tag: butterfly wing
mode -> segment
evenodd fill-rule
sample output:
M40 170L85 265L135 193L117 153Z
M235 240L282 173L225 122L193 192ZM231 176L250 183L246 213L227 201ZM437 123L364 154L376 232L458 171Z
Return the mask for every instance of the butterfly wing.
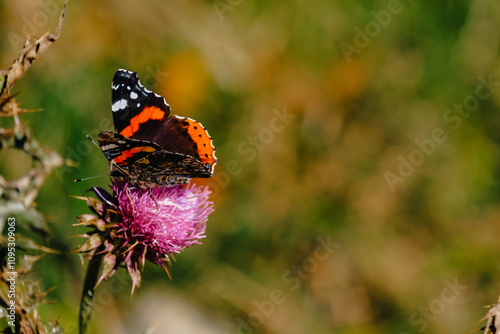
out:
M113 163L115 167L118 166L125 171L129 171L131 165L132 165L137 161L149 155L154 152L161 150L161 147L153 143L147 141L143 141L127 138L115 132L101 131L98 136L99 146L108 160Z
M125 172L135 174L140 178L153 178L157 175L177 175L190 178L197 177L210 177L213 173L214 167L217 161L212 140L207 131L200 123L189 118L183 118L176 116L170 116L170 107L163 97L146 89L140 82L137 73L125 70L118 70L113 78L112 87L112 107L114 124L116 133L103 131L99 135L99 144L106 157Z
M215 148L211 137L201 123L189 118L181 118L177 116L171 116L162 125L160 130L153 136L152 141L158 144L166 151L192 156L201 162L207 172L212 174L217 160L215 153Z
M113 165L113 176L123 178L135 185L146 188L155 185L174 185L183 183L194 177L205 178L212 176L212 174L206 171L206 167L198 160L190 156L166 151L156 144L146 141L142 141L125 137L117 133L113 132L101 131L98 136L98 139L100 147L106 157Z
M212 174L207 172L205 166L198 160L190 156L161 150L162 151L156 151L143 158L139 159L131 165L131 172L144 175L153 175L159 184L166 184L161 181L168 177L177 177L182 178L186 181L193 177L202 178L212 177Z
M140 140L150 140L151 133L155 133L169 116L170 112L170 108L163 97L146 89L140 82L137 73L121 69L115 73L112 83L112 108L115 131L128 138L132 138Z

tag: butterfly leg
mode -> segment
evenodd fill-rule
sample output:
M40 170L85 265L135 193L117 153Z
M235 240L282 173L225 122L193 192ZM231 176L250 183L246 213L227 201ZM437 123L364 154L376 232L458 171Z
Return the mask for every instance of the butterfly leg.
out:
M135 215L135 211L134 204L132 200L130 195L129 188L126 188L126 192L127 196L129 199L132 206L132 214Z
M158 204L157 202L153 196L152 193L151 188L148 188L148 191L150 196L153 200L157 208L158 210L159 208Z

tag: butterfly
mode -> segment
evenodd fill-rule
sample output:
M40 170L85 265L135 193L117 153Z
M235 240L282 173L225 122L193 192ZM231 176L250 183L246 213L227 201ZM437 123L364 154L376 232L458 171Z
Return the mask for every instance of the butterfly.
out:
M170 107L163 97L147 89L140 83L137 73L120 69L114 75L112 83L112 112L115 132L101 131L98 136L99 147L110 162L112 166L111 176L119 180L124 180L134 186L145 189L161 186L173 186L183 184L193 178L207 178L212 176L217 160L212 139L202 124L190 118L170 115Z

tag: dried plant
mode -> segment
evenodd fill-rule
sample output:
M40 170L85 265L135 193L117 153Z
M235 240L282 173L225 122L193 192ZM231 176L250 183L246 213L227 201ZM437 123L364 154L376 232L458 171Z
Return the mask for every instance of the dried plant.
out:
M485 306L489 309L486 315L479 320L478 324L486 320L486 325L480 329L470 332L478 332L483 331L484 334L495 334L500 333L500 296L499 298L499 302L493 305Z
M55 34L47 33L34 41L28 36L19 56L8 69L0 71L0 117L13 117L15 125L11 128L0 128L0 146L2 150L11 149L23 151L31 157L32 166L25 175L15 180L7 180L0 174L0 230L5 233L0 236L0 265L2 274L0 278L0 304L5 310L1 310L8 319L10 326L4 329L4 333L64 333L57 321L43 322L37 311L38 306L47 302L45 298L49 291L40 291L39 282L31 282L26 276L33 270L33 264L46 253L56 253L55 251L38 244L32 239L17 232L15 226L23 224L23 228L34 232L45 239L49 234L45 218L36 208L34 202L43 183L50 174L65 163L64 159L56 152L39 144L29 127L20 120L19 114L35 111L20 108L15 95L11 95L12 88L34 61L58 39L61 31L66 9L65 4ZM16 296L14 304L12 296Z

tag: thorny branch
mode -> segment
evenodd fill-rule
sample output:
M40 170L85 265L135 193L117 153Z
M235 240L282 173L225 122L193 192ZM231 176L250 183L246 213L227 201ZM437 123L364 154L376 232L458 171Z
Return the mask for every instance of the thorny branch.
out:
M61 31L66 9L66 3L63 8L55 34L47 33L34 41L28 36L19 56L8 69L0 70L0 117L14 117L14 124L12 128L0 128L0 150L11 149L23 151L31 157L31 168L25 175L15 180L7 180L0 174L0 232L4 230L7 217L23 217L18 220L19 224L34 231L44 238L49 234L44 216L35 209L35 201L41 186L54 169L62 166L65 161L58 153L48 148L41 146L32 134L28 126L20 120L18 114L35 110L21 109L15 99L16 95L11 95L11 89L36 59L59 38ZM37 244L29 237L16 233L15 243L16 249L24 251L17 258L15 267L16 281L15 327L8 327L3 329L3 333L35 333L39 334L54 333L64 333L57 321L43 322L38 313L37 309L40 304L47 303L45 297L49 291L41 292L38 281L34 283L25 277L33 270L33 264L45 253L55 253L51 249ZM9 289L8 274L12 274L6 263L7 245L7 238L0 234L0 306L5 309L9 300L6 293ZM30 255L33 251L42 252L42 255Z
M13 63L9 69L0 71L1 82L0 99L0 116L7 117L27 111L18 109L18 106L10 92L16 81L21 78L24 73L39 56L45 52L47 48L53 44L59 37L61 32L66 10L66 5L65 3L60 17L58 26L54 34L48 32L34 42L31 42L31 38L29 35L18 58Z

